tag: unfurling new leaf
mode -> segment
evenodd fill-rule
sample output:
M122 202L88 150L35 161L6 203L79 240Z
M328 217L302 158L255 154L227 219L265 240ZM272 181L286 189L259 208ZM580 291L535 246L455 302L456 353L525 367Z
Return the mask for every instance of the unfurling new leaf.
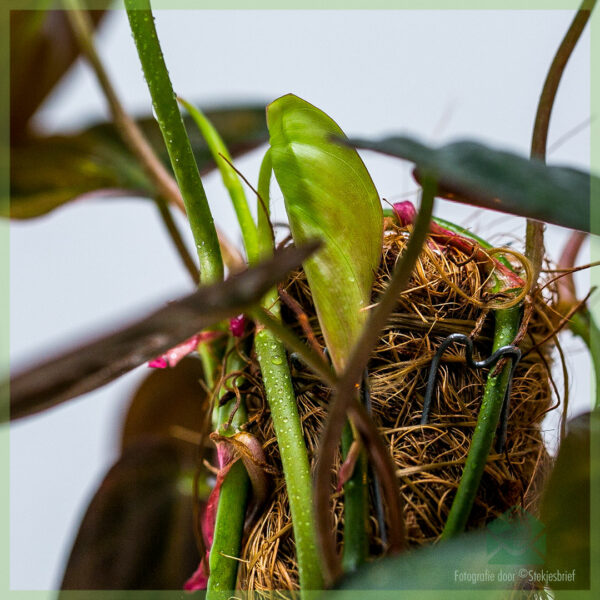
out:
M330 138L344 136L343 132L332 119L316 107L293 95L286 95L274 101L267 107L267 121L270 137L273 170L284 196L292 234L297 244L301 244L304 240L318 238L324 242L324 247L304 264L322 331L334 365L339 372L344 368L350 350L358 338L366 317L364 310L368 305L375 271L379 263L382 245L382 211L379 196L368 172L356 150L335 144Z

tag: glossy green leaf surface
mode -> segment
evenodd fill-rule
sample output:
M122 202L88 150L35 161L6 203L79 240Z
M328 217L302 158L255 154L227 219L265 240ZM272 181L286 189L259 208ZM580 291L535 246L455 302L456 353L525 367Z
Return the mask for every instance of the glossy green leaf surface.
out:
M152 196L152 186L141 167L123 143L113 124L101 122L73 135L30 138L11 147L10 217L20 219L38 217L86 194L100 190L104 193ZM231 151L232 156L237 156L267 141L267 134L263 105L253 105L211 110L207 111L207 115L219 130ZM215 167L209 148L189 117L184 119L198 166L201 172L207 172ZM156 120L150 116L136 121L163 163L170 169L169 158Z
M426 171L438 180L440 197L584 231L599 232L600 227L590 221L591 190L600 190L600 178L580 170L566 167L548 166L537 160L531 160L513 153L497 150L472 141L462 141L435 148L429 147L411 138L405 137L391 137L380 140L351 139L349 143L355 147L370 149L407 160L416 164L415 176L419 179L419 172Z
M330 138L344 135L338 125L322 111L294 95L286 95L276 100L267 107L267 123L269 129L273 170L283 193L292 233L297 244L313 237L322 240L325 246L304 265L322 330L334 365L340 372L344 367L349 351L357 340L366 317L364 309L369 303L374 273L378 266L381 252L383 225L382 209L378 193L364 164L356 151L333 143Z

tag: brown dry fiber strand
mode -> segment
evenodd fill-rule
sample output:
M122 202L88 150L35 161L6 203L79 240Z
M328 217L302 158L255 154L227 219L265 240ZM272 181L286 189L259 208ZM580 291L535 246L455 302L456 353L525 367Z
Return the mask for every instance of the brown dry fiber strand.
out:
M455 248L442 248L431 242L425 246L407 290L401 296L370 361L370 384L374 417L395 461L399 485L406 504L407 533L413 547L436 541L443 529L468 451L488 371L473 371L464 366L464 351L460 346L449 348L441 364L428 427L419 426L429 365L440 342L452 332L471 333L482 313L481 302L486 300L486 274L483 266ZM508 462L504 455L491 454L469 522L468 528L478 528L516 504L535 512L541 483L550 461L543 444L540 422L552 405L549 364L552 346L548 343L538 351L530 352L519 365L514 378L507 442ZM288 501L282 475L275 477L274 491L262 514L246 535L239 573L239 587L255 591L299 589ZM309 453L314 468L319 435L324 421L330 392L311 372L293 364L294 382ZM263 442L268 461L282 472L272 421L261 390L257 389L256 401L248 407L252 429ZM383 257L374 288L373 299L384 289L394 264L407 242L408 230L389 225L384 240ZM542 310L555 322L551 308L556 292L551 288L544 299L536 299L536 309L521 347L524 353L549 333L547 322L538 315ZM304 275L300 271L291 280L286 290L301 304L322 345L318 324ZM475 360L490 356L494 320L490 315L475 340ZM332 471L332 508L336 520L338 541L341 546L343 518L343 494L335 494L335 475ZM373 556L382 552L376 520L372 512L370 524ZM284 319L302 335L296 316L283 308Z

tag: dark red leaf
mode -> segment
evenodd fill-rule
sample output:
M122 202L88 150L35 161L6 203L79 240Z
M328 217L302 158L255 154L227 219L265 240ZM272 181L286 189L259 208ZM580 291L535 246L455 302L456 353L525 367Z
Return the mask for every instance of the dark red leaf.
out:
M177 450L168 440L150 441L146 440L129 445L123 455L107 474L91 502L83 519L69 558L61 586L62 590L84 590L181 589L187 577L199 560L193 532L193 500L191 494L182 493L179 481L182 476Z

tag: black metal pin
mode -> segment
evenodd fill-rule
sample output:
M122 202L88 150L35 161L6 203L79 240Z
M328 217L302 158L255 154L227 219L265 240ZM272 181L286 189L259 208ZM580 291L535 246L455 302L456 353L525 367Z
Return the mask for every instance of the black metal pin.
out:
M473 361L473 342L469 336L458 333L454 333L447 337L441 344L433 358L430 369L427 384L424 400L423 411L420 423L425 426L428 422L437 375L442 356L446 349L454 343L459 342L466 345L466 361L469 367L474 369L491 367L498 363L502 358L511 358L511 366L508 383L501 412L496 448L499 453L503 452L506 440L508 419L513 376L521 356L521 352L518 347L511 345L504 346L495 351L491 356L486 359L478 361Z
M368 476L370 483L370 488L372 499L372 503L375 510L377 520L380 534L380 538L384 546L387 544L387 534L385 520L385 512L383 502L380 479L377 473L369 462L368 469ZM369 383L369 373L368 368L365 368L361 384L360 391L361 401L364 405L369 415L373 417L372 404Z

